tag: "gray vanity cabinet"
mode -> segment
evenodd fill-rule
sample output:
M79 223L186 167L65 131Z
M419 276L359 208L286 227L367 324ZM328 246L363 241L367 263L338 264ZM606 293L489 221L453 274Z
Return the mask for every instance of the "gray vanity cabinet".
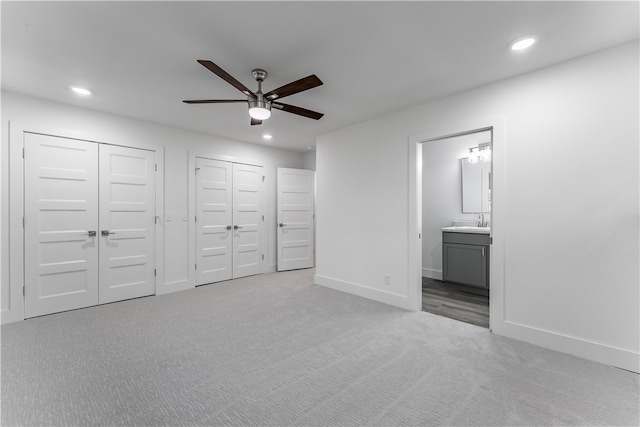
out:
M449 232L443 232L443 281L486 289L489 289L489 252L490 236L487 234L471 233Z

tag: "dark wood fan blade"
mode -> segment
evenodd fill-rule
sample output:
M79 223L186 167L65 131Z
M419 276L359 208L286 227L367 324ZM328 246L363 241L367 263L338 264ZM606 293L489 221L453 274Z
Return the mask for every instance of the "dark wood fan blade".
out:
M233 77L221 68L212 62L208 60L196 60L201 64L218 76L248 96L255 97L255 94Z
M262 124L262 120L258 120L258 119L251 118L251 124L252 126L256 125L260 125Z
M310 110L304 108L282 103L276 102L271 102L272 108L276 108L287 112L299 115L313 119L318 120L323 117L324 114Z
M315 75L311 75L298 80L271 91L265 94L264 97L267 99L272 100L285 97L297 93L322 85L324 83Z
M227 103L248 102L246 99L244 100L185 100L182 102L189 104L195 104L214 103Z

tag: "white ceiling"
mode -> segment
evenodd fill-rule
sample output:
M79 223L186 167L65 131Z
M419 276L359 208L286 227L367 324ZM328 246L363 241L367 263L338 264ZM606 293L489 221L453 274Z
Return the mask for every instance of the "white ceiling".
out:
M68 104L202 132L242 141L301 151L314 144L316 135L541 68L639 38L639 3L603 1L537 2L444 2L424 1L402 2L242 2L2 2L2 89ZM316 74L325 85L286 98L282 101L326 114L319 122L277 110L262 126L250 126L245 104L186 105L182 99L243 98L241 93L195 61L199 59L210 59L252 90L257 88L250 70L263 67L270 73L262 88L265 92L310 74ZM513 53L506 48L511 40L529 33L539 34L539 42L527 52ZM68 90L73 85L89 87L95 96L83 99ZM274 135L268 143L261 136L265 131Z

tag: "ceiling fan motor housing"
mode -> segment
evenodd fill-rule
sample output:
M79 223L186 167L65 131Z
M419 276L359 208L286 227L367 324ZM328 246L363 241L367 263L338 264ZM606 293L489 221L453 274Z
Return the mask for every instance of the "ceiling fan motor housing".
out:
M263 99L263 95L264 94L261 93L257 94L257 98L251 98L248 100L249 108L250 109L256 108L260 108L268 110L271 110L271 103Z
M252 69L252 74L255 80L259 82L261 82L265 80L268 74L267 71L266 71L262 69L254 69L253 71Z

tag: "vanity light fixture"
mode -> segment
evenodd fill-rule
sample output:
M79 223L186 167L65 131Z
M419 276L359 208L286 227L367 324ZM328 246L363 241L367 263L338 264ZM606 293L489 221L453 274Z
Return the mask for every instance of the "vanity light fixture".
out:
M469 156L468 158L470 163L476 163L479 161L483 161L483 162L491 160L491 143L487 142L488 143L482 143L475 147L469 148Z
M512 41L509 45L512 51L521 51L526 49L530 47L536 43L536 36L532 35L527 35L529 36L524 36L516 39Z

